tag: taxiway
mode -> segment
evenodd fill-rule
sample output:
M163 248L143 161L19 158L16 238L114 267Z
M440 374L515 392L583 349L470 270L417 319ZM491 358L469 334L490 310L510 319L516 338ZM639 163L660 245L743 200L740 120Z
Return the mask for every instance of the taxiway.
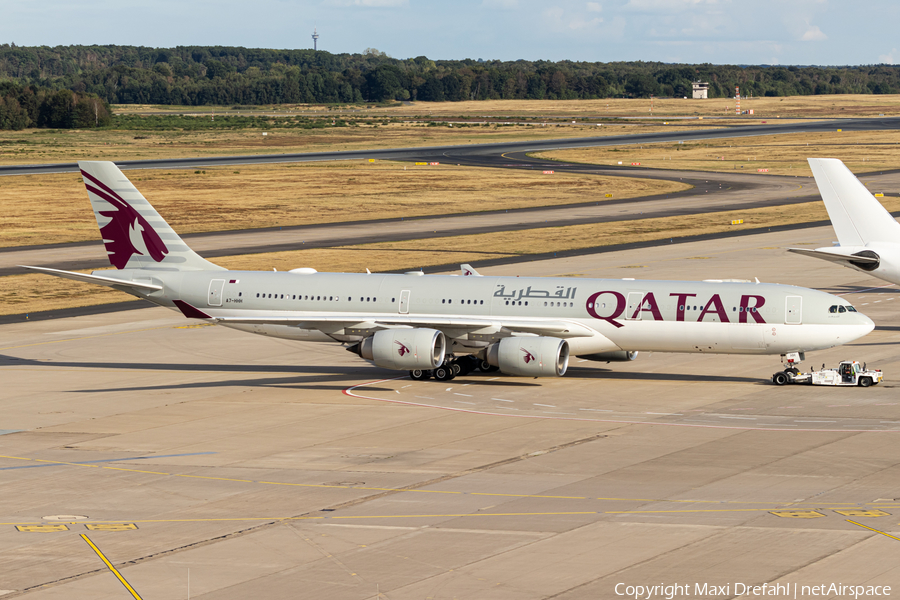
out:
M810 354L809 365L854 358L886 371L886 382L871 389L776 387L767 380L779 366L778 357L643 354L631 363L574 363L566 378L542 380L486 375L417 383L371 366L335 345L304 345L205 326L160 308L0 326L0 456L0 588L8 597L116 599L130 594L84 539L93 542L140 598L185 597L198 598L611 598L616 583L703 582L832 582L900 586L900 571L891 557L899 545L900 404L894 382L900 370L900 289L865 275L784 252L788 245L826 246L833 237L830 226L608 253L485 268L487 273L681 279L746 278L816 287L846 296L879 327L853 345Z

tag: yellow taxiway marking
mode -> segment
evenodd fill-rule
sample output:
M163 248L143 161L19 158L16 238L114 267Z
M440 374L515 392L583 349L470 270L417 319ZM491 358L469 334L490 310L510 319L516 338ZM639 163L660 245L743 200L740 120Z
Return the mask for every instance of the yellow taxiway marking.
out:
M135 523L98 523L85 523L85 528L94 531L122 531L137 530L138 528Z
M141 597L125 579L100 550L87 536L86 534L80 534L80 535L102 560L107 567L126 588L136 600L142 600Z
M355 520L376 519L456 518L465 517L513 517L546 516L602 515L679 513L684 514L711 513L768 512L774 515L792 518L815 518L828 516L818 511L778 511L770 508L724 509L605 511L562 511L540 512L490 512L418 514L372 515L318 515L271 517L194 518L180 519L134 519L127 523L120 521L93 521L89 523L82 521L67 522L69 525L84 524L90 530L120 531L137 529L137 524L168 523L192 523L266 521L271 522ZM69 530L66 524L23 523L0 523L0 525L15 525L19 531L39 531L48 532ZM848 519L849 522L899 540L899 538Z
M228 482L324 489L342 489L366 491L393 492L428 494L469 495L495 497L553 499L635 502L653 502L687 504L763 505L767 508L753 509L771 511L773 503L781 507L813 504L817 507L831 506L840 507L859 506L860 503L845 502L841 503L801 503L787 502L783 503L754 501L693 500L689 499L677 500L668 499L571 496L536 494L517 494L417 489L404 489L380 487L295 483L289 482L278 482L198 475L153 471L97 464L90 464L12 456L0 454L0 459L6 459L51 464L155 475ZM731 509L707 511L710 512L727 512ZM637 511L641 512L680 512L678 511ZM635 511L618 511L618 513L626 513ZM703 512L694 510L681 512ZM866 515L846 515L850 516L868 516Z
M827 515L814 510L774 510L770 513L776 516L786 518L813 518L824 517Z
M65 524L54 523L56 524L29 524L16 526L16 529L21 532L44 533L66 531L70 530L66 524Z
M897 537L884 532L862 524L852 520L847 519L847 523L848 522L866 529L870 530L874 532L896 540L900 541L900 538Z
M881 510L873 509L846 509L842 510L835 510L834 512L843 516L852 517L877 517L890 516L890 513Z

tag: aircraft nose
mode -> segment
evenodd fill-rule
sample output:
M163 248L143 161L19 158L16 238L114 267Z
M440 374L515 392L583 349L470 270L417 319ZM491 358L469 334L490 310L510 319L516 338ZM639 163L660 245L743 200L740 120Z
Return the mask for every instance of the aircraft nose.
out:
M853 325L854 339L857 339L862 337L874 330L875 324L872 319L862 314L858 314L859 322Z

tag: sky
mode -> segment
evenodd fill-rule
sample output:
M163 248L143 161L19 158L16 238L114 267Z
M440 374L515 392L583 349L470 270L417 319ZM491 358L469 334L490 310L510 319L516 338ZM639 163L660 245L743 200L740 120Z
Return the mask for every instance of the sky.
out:
M169 47L180 45L218 45L271 48L311 48L313 28L319 32L318 49L336 53L360 53L373 47L397 59L424 56L433 59L566 60L596 62L646 61L729 64L832 65L900 63L900 38L897 34L900 6L898 0L761 0L461 0L440 2L416 0L240 0L0 0L0 42L28 46L40 45L109 44Z

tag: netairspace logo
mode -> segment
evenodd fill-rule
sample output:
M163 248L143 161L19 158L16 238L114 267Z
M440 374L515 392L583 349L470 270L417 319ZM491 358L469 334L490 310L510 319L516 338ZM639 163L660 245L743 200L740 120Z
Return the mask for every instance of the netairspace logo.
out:
M637 600L649 600L660 599L671 600L682 597L728 597L755 596L788 598L825 597L862 598L891 596L891 586L859 585L847 585L840 583L805 585L796 583L754 584L737 583L720 585L707 583L681 584L631 585L619 582L615 587L615 594Z

